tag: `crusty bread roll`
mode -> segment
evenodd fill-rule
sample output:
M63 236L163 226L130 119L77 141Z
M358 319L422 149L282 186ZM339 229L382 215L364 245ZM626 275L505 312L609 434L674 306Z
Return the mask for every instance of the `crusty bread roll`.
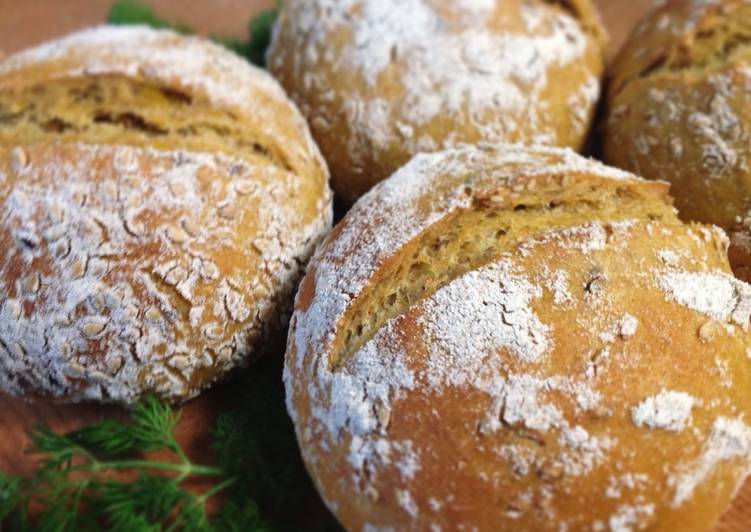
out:
M747 44L751 28L751 3L740 0L713 1L695 0L671 0L658 5L638 27L615 62L609 75L608 106L604 144L605 159L611 164L634 171L647 178L668 180L681 215L684 219L716 224L726 229L731 237L731 263L739 276L751 280L751 115L751 48Z
M751 287L731 276L726 255L727 239L719 229L680 223L671 206L665 183L645 181L560 149L479 146L419 156L363 197L317 250L299 290L289 338L285 372L288 403L306 464L329 507L349 530L471 530L705 530L719 517L748 471L751 448L751 374L749 325Z
M354 201L374 184L386 178L417 153L478 141L536 143L582 148L599 94L603 60L603 30L589 0L559 1L531 0L285 0L268 55L268 66L308 118L313 134L330 166L334 191L345 201Z
M0 390L27 397L51 396L66 400L94 399L129 404L148 392L173 401L186 400L233 367L248 361L271 331L283 326L303 265L331 223L331 194L327 184L327 170L302 117L271 77L228 51L199 39L148 28L102 28L86 31L6 59L0 69Z

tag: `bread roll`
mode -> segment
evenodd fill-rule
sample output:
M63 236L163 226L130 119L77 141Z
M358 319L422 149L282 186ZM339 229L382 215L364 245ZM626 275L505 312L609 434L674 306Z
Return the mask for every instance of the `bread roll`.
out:
M199 39L148 28L102 28L86 31L8 58L0 68L0 390L25 397L48 396L70 401L89 399L129 404L148 392L174 402L188 399L236 365L246 364L273 332L283 326L304 264L331 222L331 195L327 183L327 169L300 114L271 77L228 51Z
M749 132L751 128L751 47L746 45L751 27L751 4L740 0L716 1L688 0L672 0L662 4L649 14L636 30L612 67L608 99L608 109L604 144L605 158L611 164L634 171L647 178L668 180L682 219L717 224L731 233L731 261L737 273L747 280L751 279L751 156Z
M560 149L511 146L455 149L418 157L361 199L316 252L299 291L289 337L285 371L288 405L307 466L326 502L348 530L488 530L705 530L720 516L749 469L751 396L750 336L751 287L731 276L726 256L727 238L716 228L683 224L676 218L664 183L645 181Z
M603 60L603 30L589 0L559 1L527 0L291 0L284 2L268 55L268 66L303 111L331 169L333 190L345 201L354 201L376 183L386 178L416 154L477 141L535 143L582 148L599 94Z

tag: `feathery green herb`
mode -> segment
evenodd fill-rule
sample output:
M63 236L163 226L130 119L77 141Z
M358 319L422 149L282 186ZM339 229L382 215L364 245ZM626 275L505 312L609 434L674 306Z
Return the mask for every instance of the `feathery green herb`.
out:
M196 476L223 477L221 468L192 464L174 437L173 431L179 419L170 408L154 399L147 399L132 412L129 424L106 420L67 434L57 434L47 427L37 427L30 435L30 452L41 456L35 475L28 479L10 476L0 476L0 522L12 530L31 528L42 531L92 530L102 528L126 531L167 530L211 530L206 509L206 502L235 480L229 479L201 494L190 493L181 486L188 479ZM142 455L161 450L169 455L169 460L155 461ZM135 479L123 482L113 475L117 472L130 472ZM29 509L36 506L42 509L32 517Z
M191 29L182 24L171 22L157 17L151 7L138 1L132 0L116 0L112 5L108 17L107 22L111 24L120 25L139 24L146 25L156 28L169 28L181 33L191 33Z
M336 531L338 526L321 502L304 470L291 423L285 411L278 361L263 362L225 387L221 401L234 406L218 417L211 435L215 465L194 464L173 435L180 415L155 399L147 399L136 407L126 422L110 419L64 434L58 434L46 427L38 427L30 435L30 452L39 456L37 468L31 479L0 474L0 530L58 532L112 529L117 532L178 531ZM202 478L203 491L197 492L188 483ZM216 498L215 510L209 511L207 503Z
M276 8L263 11L251 19L248 25L248 38L244 40L212 36L212 40L234 51L254 64L263 67L265 63L265 53L270 42L273 25L278 15L278 4ZM140 24L158 28L170 28L185 34L193 33L190 27L157 17L151 7L136 0L116 0L113 4L106 22L117 25L127 25Z

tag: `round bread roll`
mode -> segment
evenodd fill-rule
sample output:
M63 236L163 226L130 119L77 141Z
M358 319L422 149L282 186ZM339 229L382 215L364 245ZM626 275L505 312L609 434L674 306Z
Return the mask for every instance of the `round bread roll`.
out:
M313 133L330 167L334 191L345 201L352 202L378 182L386 178L416 154L479 141L569 146L578 149L584 144L600 90L600 78L603 68L603 30L589 0L559 1L529 0L291 0L284 2L268 55L268 66L308 118Z
M720 229L680 223L671 206L666 183L646 181L577 156L570 149L468 147L419 156L360 200L318 249L300 286L288 341L285 375L288 402L305 462L327 504L348 530L455 530L460 523L466 530L705 530L720 516L749 470L751 447L751 373L749 324L751 287L731 276L726 256L727 240Z
M235 366L247 363L271 332L280 329L289 318L295 286L314 247L330 226L332 214L327 170L302 117L272 77L219 46L164 30L104 27L79 33L8 58L0 68L0 390L25 397L50 396L69 401L89 399L129 404L148 392L174 402L188 399Z
M605 158L611 164L634 171L648 178L668 180L678 208L683 219L716 224L726 229L731 237L731 262L737 274L747 280L751 279L751 139L751 48L745 44L751 27L751 4L741 0L715 1L693 0L672 0L662 4L649 14L634 33L614 64L610 75L604 145Z

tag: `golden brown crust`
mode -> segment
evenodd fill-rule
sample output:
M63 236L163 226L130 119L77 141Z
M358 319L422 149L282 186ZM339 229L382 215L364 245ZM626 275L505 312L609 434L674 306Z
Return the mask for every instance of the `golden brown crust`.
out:
M267 74L219 46L203 39L181 36L171 31L155 30L144 27L100 27L83 31L7 58L0 66L0 94L5 94L11 100L20 93L71 79L104 79L121 76L135 83L150 83L174 98L189 100L192 105L211 107L230 113L243 130L253 133L266 150L278 152L292 171L303 173L312 165L323 175L327 170L314 155L317 151L303 118L290 104L281 87ZM180 147L180 139L175 139L172 147ZM157 102L152 112L160 108Z
M548 2L533 0L470 2L351 0L344 2L296 0L284 4L268 56L269 68L303 110L330 166L334 191L346 201L354 201L373 185L387 177L417 153L478 141L535 143L582 148L599 92L599 78L603 69L602 31L590 2Z
M198 40L154 30L105 28L88 31L13 57L0 65L0 104L13 109L29 90L39 95L32 110L0 124L0 255L0 389L22 396L47 395L66 400L94 399L128 404L151 392L173 402L188 399L231 369L260 354L266 341L286 324L291 296L310 253L331 224L331 201L326 168L299 114L274 81L227 52ZM197 123L213 123L222 112L233 112L238 130L211 137L199 130L188 140L180 133L178 109ZM114 108L159 122L160 134L116 122L103 124L95 117ZM76 130L34 128L39 116L65 118ZM181 90L181 102L138 97ZM80 90L81 75L95 97L64 99ZM192 63L171 64L183 48ZM257 151L235 140L253 136Z
M636 529L705 530L721 515L749 467L751 431L745 419L751 411L747 390L751 377L748 357L751 287L729 276L726 237L714 229L686 226L679 222L664 196L664 188L560 151L516 148L480 150L471 148L421 156L363 198L316 253L302 286L290 332L285 373L289 406L306 463L324 498L346 528L451 529L458 523L482 530ZM592 182L603 192L595 212L572 208L570 217L560 217L555 206L531 214L543 223L516 239L501 240L485 259L433 289L379 325L362 347L342 357L342 336L352 323L367 319L349 312L364 298L372 298L378 275L394 261L406 263L410 246L456 212L466 219L470 211L486 209L490 216L476 224L476 233L506 211L521 213L518 202L474 203L472 198L518 193L543 196L557 189L554 176L564 176L568 185L555 194L571 205L570 190ZM393 208L401 210L401 226L380 221ZM378 227L379 241L363 251L363 239ZM583 203L593 201L583 186L577 193Z
M677 206L684 219L716 224L731 232L741 233L733 241L734 268L740 273L747 268L749 249L738 244L748 240L748 229L743 225L751 206L751 180L747 118L751 112L751 69L751 49L747 44L751 34L751 5L741 1L722 1L673 0L665 3L649 14L637 29L615 62L609 75L608 110L605 127L604 151L607 162L651 178L670 181Z

